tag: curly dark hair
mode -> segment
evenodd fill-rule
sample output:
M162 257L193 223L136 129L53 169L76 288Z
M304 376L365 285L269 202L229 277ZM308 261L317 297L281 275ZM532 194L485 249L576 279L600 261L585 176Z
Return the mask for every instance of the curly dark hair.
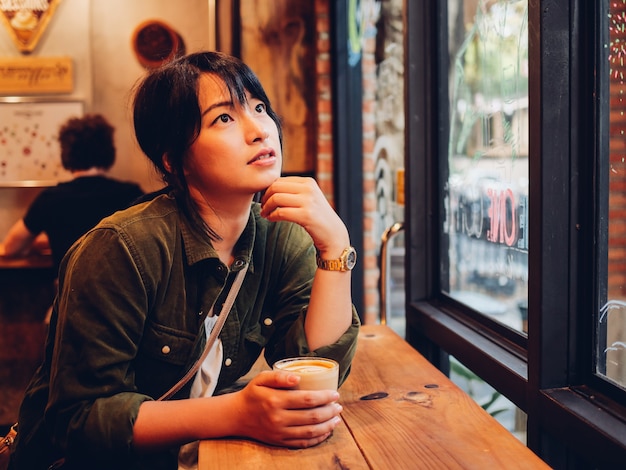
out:
M60 127L58 139L61 149L61 159L63 167L69 171L84 170L92 168L101 168L107 170L111 168L115 161L116 151L113 138L114 128L101 114L88 114L82 117L74 117L69 119Z

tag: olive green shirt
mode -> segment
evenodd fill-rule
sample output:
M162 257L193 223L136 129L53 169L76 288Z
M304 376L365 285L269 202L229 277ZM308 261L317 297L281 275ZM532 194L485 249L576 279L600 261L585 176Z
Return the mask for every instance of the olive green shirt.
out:
M59 294L55 302L44 363L30 384L20 412L20 434L26 433L37 424L48 394L45 423L55 445L60 448L68 463L87 468L176 468L176 449L146 457L135 455L132 444L134 422L142 402L158 398L180 379L201 353L206 339L202 322L214 303L217 314L237 271L249 263L248 272L220 336L223 346L223 360L216 393L223 391L248 372L263 350L268 364L289 356L321 356L336 359L340 364L340 384L347 376L356 347L359 319L354 308L352 325L335 344L309 351L304 331L304 321L316 267L314 246L308 233L297 224L283 222L273 223L259 216L260 206L253 203L248 223L234 250L235 260L230 268L220 261L207 236L193 229L170 196L160 196L152 201L140 204L106 218L72 246L61 264L59 279ZM173 398L183 398L189 395L191 382ZM18 438L18 452L29 452L25 442ZM211 426L211 417L207 415L207 426Z

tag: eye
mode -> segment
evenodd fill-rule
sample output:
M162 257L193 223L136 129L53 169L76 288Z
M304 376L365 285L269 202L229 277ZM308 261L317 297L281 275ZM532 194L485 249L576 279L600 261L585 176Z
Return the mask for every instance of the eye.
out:
M233 120L232 119L228 114L221 114L215 119L214 123L220 122L223 123L227 123Z
M266 111L266 107L265 103L260 102L262 103L257 103L254 108L257 113L265 113Z

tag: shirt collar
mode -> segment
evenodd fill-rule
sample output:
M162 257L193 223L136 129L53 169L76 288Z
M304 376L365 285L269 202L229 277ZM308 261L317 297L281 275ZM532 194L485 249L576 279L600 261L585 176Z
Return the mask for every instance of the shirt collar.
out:
M208 235L204 232L200 232L192 226L185 216L179 212L181 223L181 234L188 264L192 265L200 261L207 259L218 259L218 255L214 248ZM247 224L236 244L234 250L234 261L231 270L236 271L240 270L247 262L249 265L248 271L253 272L252 251L256 233L256 227L254 210L256 205L252 205Z

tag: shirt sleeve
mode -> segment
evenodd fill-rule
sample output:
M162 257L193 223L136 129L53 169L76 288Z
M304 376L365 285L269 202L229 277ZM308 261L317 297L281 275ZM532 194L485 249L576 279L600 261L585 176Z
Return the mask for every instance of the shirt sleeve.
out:
M335 343L311 351L307 343L304 326L313 279L317 268L315 248L309 235L302 227L293 224L290 229L280 236L276 246L282 247L274 257L280 260L281 268L274 271L280 273L276 279L276 300L277 312L274 320L276 328L266 348L265 356L269 365L282 358L300 356L311 356L331 358L338 362L340 367L339 384L343 384L349 373L351 363L355 353L360 322L356 309L352 306L352 324Z
M48 224L48 218L52 212L50 209L50 196L48 191L45 189L37 195L28 208L23 218L24 223L26 227L32 234L37 235L43 231Z
M53 424L53 440L71 455L83 456L90 455L95 460L125 461L132 452L133 425L141 403L152 398L137 392L132 364L140 343L148 309L146 289L141 274L141 267L137 265L129 249L115 230L98 229L90 232L81 244L74 246L62 264L58 300L58 316L50 381L50 392L46 416L48 422Z

